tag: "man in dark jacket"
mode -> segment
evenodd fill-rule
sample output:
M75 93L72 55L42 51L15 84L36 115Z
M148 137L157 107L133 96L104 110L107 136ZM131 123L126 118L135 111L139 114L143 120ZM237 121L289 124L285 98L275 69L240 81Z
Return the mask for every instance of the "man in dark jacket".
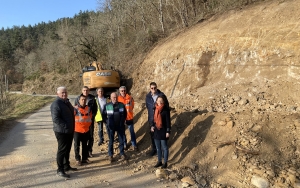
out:
M153 122L154 114L154 109L156 100L158 96L166 95L158 89L157 88L157 84L155 82L151 82L150 85L150 91L146 96L146 105L148 112L148 122L150 127L152 123ZM157 153L155 143L153 137L153 132L150 131L150 129L149 127L149 132L151 137L152 149L150 156L154 156Z
M55 134L58 144L57 159L56 157L58 167L57 171L57 175L66 178L70 177L65 171L73 170L74 172L78 168L71 168L69 159L70 155L70 152L72 144L75 124L74 113L74 109L67 97L68 97L67 91L66 87L57 87L57 97L55 101L51 105L50 110L51 108L51 113L53 124L53 130Z
M125 107L123 103L117 101L117 93L113 92L112 94L111 92L111 102L106 104L104 107L103 114L103 121L106 123L109 133L108 132L109 138L109 145L108 149L109 159L111 163L113 160L113 155L114 153L113 148L114 136L116 131L118 134L119 143L119 147L121 158L122 160L126 160L127 158L124 152L124 134L125 128L124 124L127 116L127 112Z
M95 98L96 97L88 93L91 92L87 86L83 86L82 90L82 94L81 95L83 95L87 97L87 104L86 104L91 110L93 115L91 124L89 132L88 145L88 157L92 157L92 151L94 140L94 119L97 112L97 106ZM79 104L80 94L76 99L75 102L74 106L78 106Z

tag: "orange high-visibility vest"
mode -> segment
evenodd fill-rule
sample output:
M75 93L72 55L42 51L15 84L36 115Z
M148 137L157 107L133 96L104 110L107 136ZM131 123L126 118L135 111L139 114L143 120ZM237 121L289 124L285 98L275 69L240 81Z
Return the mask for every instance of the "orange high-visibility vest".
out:
M91 108L87 106L84 108L82 108L75 106L74 110L75 118L75 132L84 133L88 132L89 130L89 128L92 122L92 113L90 109Z
M125 97L124 97L120 95L118 97L118 102L122 102L124 104L127 111L127 116L126 120L133 120L133 115L134 101L132 97L130 95L126 94Z

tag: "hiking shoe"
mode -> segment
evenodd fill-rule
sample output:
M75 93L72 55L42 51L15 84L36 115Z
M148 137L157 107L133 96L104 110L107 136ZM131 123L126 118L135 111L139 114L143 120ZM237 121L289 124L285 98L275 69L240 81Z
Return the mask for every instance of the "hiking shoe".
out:
M161 168L167 168L167 162L163 164Z
M59 176L65 178L70 178L70 175L66 174L65 172L59 171L58 173L57 171L57 176Z
M162 162L157 162L157 163L154 167L156 168L163 165Z
M77 171L77 168L74 168L70 166L67 167L63 169L66 171Z
M88 159L86 160L82 160L81 164L82 163L89 164L93 162Z

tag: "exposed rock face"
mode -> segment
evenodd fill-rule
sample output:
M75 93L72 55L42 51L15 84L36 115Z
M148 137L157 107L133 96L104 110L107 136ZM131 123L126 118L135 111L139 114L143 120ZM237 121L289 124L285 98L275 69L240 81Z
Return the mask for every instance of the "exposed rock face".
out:
M138 70L133 75L133 84L131 92L137 103L135 129L139 135L138 140L145 148L150 146L144 140L148 131L147 114L144 105L138 105L138 100L141 104L145 104L145 96L149 91L149 83L154 81L158 84L158 88L166 94L171 106L172 131L169 141L170 162L168 167L172 175L169 180L182 185L181 179L188 177L196 182L193 186L228 187L294 187L299 186L300 160L300 119L298 114L300 110L300 97L299 92L300 68L298 64L300 55L300 30L298 26L300 14L300 1L292 0L283 2L270 1L241 10L233 10L223 15L215 16L195 26L189 30L168 38L163 43L159 43L148 55ZM185 181L184 187L193 185Z

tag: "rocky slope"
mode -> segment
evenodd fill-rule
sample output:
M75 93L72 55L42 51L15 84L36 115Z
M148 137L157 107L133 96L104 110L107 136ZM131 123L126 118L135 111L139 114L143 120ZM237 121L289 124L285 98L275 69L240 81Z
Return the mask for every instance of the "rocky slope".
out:
M132 77L133 81L131 92L138 104L136 108L136 130L141 150L145 150L149 145L147 131L148 131L146 110L143 103L151 81L155 81L161 90L166 93L171 103L172 109L172 136L170 140L170 181L188 176L190 183L197 187L300 187L299 180L300 168L299 164L300 125L299 114L300 109L298 92L300 88L298 82L300 78L299 64L300 30L299 24L300 14L300 1L291 0L289 1L270 1L243 9L233 10L225 14L215 16L198 24L190 29L176 34L159 43L149 54Z
M147 56L143 62L132 75L127 86L136 102L135 113L135 127L140 153L128 152L130 156L129 164L126 168L134 173L141 170L154 172L153 166L156 162L156 158L149 159L146 154L150 146L148 133L147 114L144 102L145 95L149 92L149 83L155 81L163 92L167 95L172 107L172 132L169 144L170 148L170 161L167 173L168 180L162 180L162 187L170 186L217 187L300 187L300 162L299 157L300 147L300 121L299 116L300 106L298 92L300 88L298 82L300 78L299 60L300 50L300 29L299 25L300 13L300 1L294 0L273 0L214 16L188 29L177 33L160 42ZM72 88L72 93L80 92L81 79L75 73L62 78L57 78L52 75L44 75L47 81L54 81L48 84L48 88L44 89L42 81L36 81L34 85L47 93L55 93L55 88L58 83ZM32 83L24 83L23 92L32 92ZM105 151L106 146L100 148Z

